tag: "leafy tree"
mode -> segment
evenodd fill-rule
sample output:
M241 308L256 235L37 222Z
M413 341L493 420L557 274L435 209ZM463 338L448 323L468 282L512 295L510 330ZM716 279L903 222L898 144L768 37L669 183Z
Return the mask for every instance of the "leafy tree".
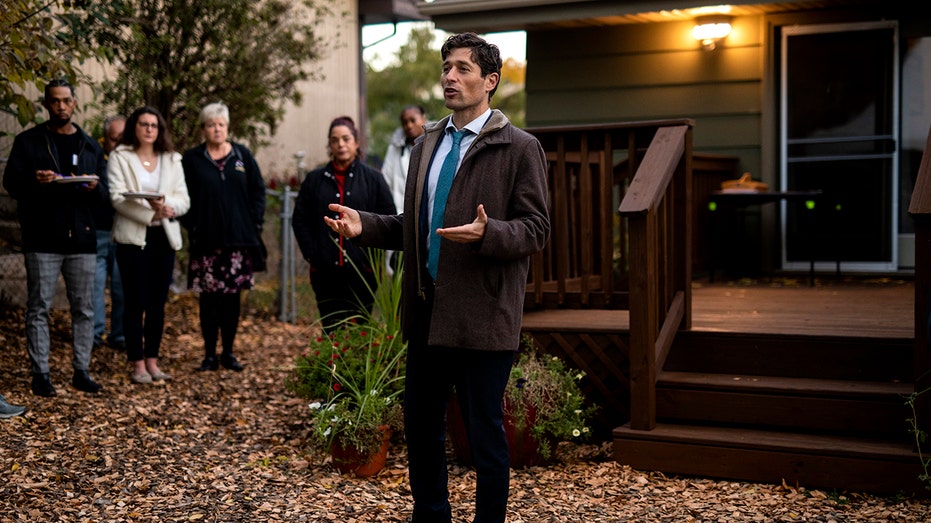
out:
M97 2L79 2L48 0L4 0L4 6L0 11L0 111L15 116L21 127L37 120L39 105L38 100L28 98L26 94L32 85L41 90L49 80L63 76L73 83L83 82L80 66L88 57L106 57L106 49L92 46L83 28L82 19L97 19L99 24L106 25L107 21L99 18L99 6Z
M333 13L324 0L110 0L103 8L105 18L114 21L113 25L92 25L94 42L112 49L117 76L102 83L103 104L125 115L141 105L155 106L168 120L178 150L200 143L198 115L201 108L208 103L221 101L228 105L235 134L255 148L260 147L281 121L288 102L299 106L303 98L295 84L308 79L323 79L322 73L313 65L320 58L326 47L319 30L325 18Z
M366 72L367 105L368 109L367 147L366 154L383 158L393 133L399 126L399 116L403 107L413 104L423 105L428 119L435 120L447 113L439 86L441 66L439 58L439 44L435 43L435 32L428 26L412 28L408 41L399 48L395 56L394 63L377 72L367 63Z
M492 100L492 106L502 110L508 117L512 124L518 127L524 127L526 120L525 114L526 102L525 81L526 65L511 58L506 58L503 64L500 84Z
M442 42L437 41L434 31L429 25L412 29L407 43L400 47L392 64L379 71L366 64L366 76L368 117L367 141L368 145L366 153L370 156L383 157L393 132L399 127L399 116L403 107L412 104L418 104L424 107L429 120L434 121L448 114L439 84L441 71L440 49ZM492 107L502 109L515 126L524 126L525 93L523 88L525 69L524 64L508 58L503 65L501 82L492 100Z

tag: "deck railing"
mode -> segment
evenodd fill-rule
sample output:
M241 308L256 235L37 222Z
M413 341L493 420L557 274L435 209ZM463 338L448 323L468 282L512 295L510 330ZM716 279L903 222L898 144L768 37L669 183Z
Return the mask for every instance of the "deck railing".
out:
M630 249L630 340L631 428L650 431L656 425L656 405L655 392L657 369L661 369L677 331L691 328L691 154L692 124L658 129L620 207L619 212L628 220Z
M931 386L931 346L929 346L929 329L931 322L929 315L929 298L931 298L931 129L929 134L917 174L916 181L908 211L915 221L915 343L914 358L916 391L924 391ZM919 395L916 405L919 426L927 432L931 429L931 394L927 393Z
M662 365L677 331L691 327L691 198L692 120L683 119L574 127L556 127L529 129L540 141L547 154L552 236L544 251L534 257L525 303L528 308L630 309L631 427L647 430L655 426L655 388L657 371Z
M658 130L684 126L691 128L692 120L682 119L595 125L533 128L527 129L541 141L547 157L550 215L552 227L551 239L543 251L533 257L525 304L528 309L551 308L629 309L630 245L628 238L629 225L618 212L618 208L628 189Z

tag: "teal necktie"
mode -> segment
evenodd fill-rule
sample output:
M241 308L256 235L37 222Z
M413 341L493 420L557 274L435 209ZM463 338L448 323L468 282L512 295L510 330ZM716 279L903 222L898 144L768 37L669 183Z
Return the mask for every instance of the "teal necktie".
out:
M427 267L431 277L435 280L437 276L437 270L441 239L435 230L443 227L446 203L459 160L460 152L460 144L463 137L468 130L464 129L459 131L452 131L453 144L451 149L445 158L440 171L435 192L432 216Z

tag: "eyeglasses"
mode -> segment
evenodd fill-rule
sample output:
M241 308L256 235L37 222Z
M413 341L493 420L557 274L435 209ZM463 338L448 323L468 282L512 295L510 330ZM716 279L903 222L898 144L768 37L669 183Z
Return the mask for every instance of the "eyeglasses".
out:
M144 128L151 129L158 129L158 126L159 127L157 123L141 122L137 122L137 126Z

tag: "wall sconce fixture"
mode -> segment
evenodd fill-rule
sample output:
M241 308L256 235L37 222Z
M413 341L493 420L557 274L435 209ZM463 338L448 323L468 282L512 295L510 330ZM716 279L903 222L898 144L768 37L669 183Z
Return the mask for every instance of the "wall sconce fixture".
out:
M727 15L704 15L696 18L693 30L693 36L700 41L705 50L714 50L718 42L724 39L731 31L731 27L732 17Z

